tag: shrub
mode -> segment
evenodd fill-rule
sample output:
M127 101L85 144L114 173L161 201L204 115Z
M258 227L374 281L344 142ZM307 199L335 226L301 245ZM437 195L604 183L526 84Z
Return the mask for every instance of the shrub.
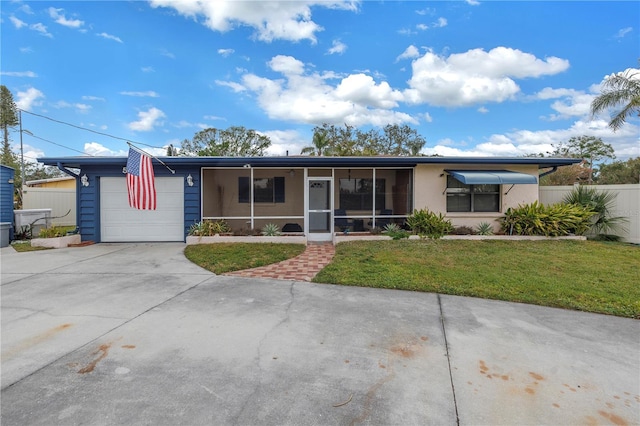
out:
M195 223L191 226L188 232L188 235L193 236L213 236L217 234L227 233L231 232L231 227L227 224L225 220L220 220L216 221L203 221Z
M53 226L52 227L43 229L40 230L39 237L42 238L53 238L65 236L67 233L67 231L65 227Z
M394 240L397 240L409 238L409 232L403 229L395 223L388 223L385 227L383 232Z
M423 238L428 237L432 239L438 239L453 231L453 226L450 220L446 219L442 213L437 214L426 209L422 209L420 210L415 210L411 215L407 217L407 224L413 232Z
M476 228L477 232L478 235L482 235L484 236L489 235L493 235L493 226L489 223L485 222L481 222Z
M597 189L581 185L574 188L571 192L564 197L563 202L569 204L575 204L580 205L591 210L595 213L592 219L591 233L597 235L608 235L613 234L617 231L621 231L625 229L624 224L627 218L621 217L612 217L611 210L616 197L615 193L607 191L598 191Z
M516 208L507 209L505 216L499 219L503 230L510 235L556 236L581 235L588 231L591 226L591 218L595 213L591 210L580 205L560 203L546 206L537 201L527 205L520 205Z
M279 227L276 224L272 223L267 223L262 229L261 233L265 236L276 236L280 235Z

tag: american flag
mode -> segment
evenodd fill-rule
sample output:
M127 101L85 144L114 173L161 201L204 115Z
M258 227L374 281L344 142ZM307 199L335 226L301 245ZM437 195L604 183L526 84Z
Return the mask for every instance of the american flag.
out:
M156 210L156 195L154 179L154 174L151 157L130 147L129 152L126 169L127 169L127 182L129 205L133 208L144 210Z

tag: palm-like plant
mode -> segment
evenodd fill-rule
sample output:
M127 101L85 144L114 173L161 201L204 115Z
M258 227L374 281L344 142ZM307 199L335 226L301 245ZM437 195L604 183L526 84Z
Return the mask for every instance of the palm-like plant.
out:
M625 123L627 118L634 114L640 116L640 70L636 69L628 69L623 72L620 72L607 77L602 84L602 93L593 100L591 104L591 111L592 115L617 106L623 105L622 109L615 115L614 115L609 123L609 127L616 131Z
M596 213L592 218L593 224L591 228L591 232L596 235L605 234L610 234L625 229L624 225L627 220L623 217L612 217L612 211L613 203L616 197L615 193L607 191L599 191L596 189L581 185L575 188L568 194L564 197L563 202L567 204L577 204L589 209Z
M316 131L313 136L312 145L305 147L301 150L301 154L308 154L312 156L316 156L330 155L331 147L331 142L326 132L322 131Z

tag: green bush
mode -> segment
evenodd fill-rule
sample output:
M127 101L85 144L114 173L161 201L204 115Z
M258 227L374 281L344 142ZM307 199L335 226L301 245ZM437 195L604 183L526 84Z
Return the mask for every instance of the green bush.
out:
M421 209L419 210L415 210L411 215L407 217L407 224L411 230L422 238L428 237L432 239L437 239L441 238L445 235L452 232L454 228L450 220L446 219L442 213L437 214L426 209Z
M388 223L385 227L383 232L394 240L397 240L409 238L409 232L403 229L398 225L394 223Z
M482 222L476 227L477 231L477 234L480 235L484 236L493 235L493 227L490 223L486 222Z
M65 236L67 234L67 230L66 227L55 226L51 226L53 227L42 229L40 230L39 235L40 238L52 238Z
M277 225L273 223L267 223L262 229L261 233L265 236L276 236L280 235L280 231L278 225Z
M591 219L595 213L590 209L580 205L560 203L546 206L536 201L530 204L507 209L505 216L499 219L502 230L511 235L553 236L582 235L592 227Z
M213 236L217 234L227 233L231 232L231 227L227 224L225 220L211 221L204 220L200 222L194 223L190 228L188 234L190 236Z
M592 223L590 234L596 235L603 235L603 239L607 239L610 235L620 231L624 232L626 229L625 224L627 219L623 217L618 217L612 216L612 210L616 195L614 192L604 191L599 191L592 187L580 185L574 189L564 197L563 202L569 204L577 204L590 209L595 213L591 219Z

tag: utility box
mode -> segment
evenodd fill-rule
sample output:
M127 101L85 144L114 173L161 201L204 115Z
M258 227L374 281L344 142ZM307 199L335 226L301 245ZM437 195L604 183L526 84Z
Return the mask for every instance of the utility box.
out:
M1 222L0 225L0 247L8 247L10 242L10 233L12 225L10 222Z
M15 220L15 232L21 232L24 227L31 227L32 233L32 237L37 238L39 235L41 229L49 228L51 226L52 216L52 209L32 209L14 210Z

